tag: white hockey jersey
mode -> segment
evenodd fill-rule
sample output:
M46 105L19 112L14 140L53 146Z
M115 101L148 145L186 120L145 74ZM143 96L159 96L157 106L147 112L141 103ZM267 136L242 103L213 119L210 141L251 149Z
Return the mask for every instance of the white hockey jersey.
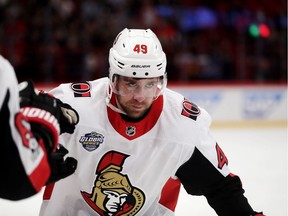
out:
M30 196L41 190L41 189L46 182L50 174L50 168L44 151L38 143L30 129L29 123L25 120L20 112L19 101L18 82L13 68L9 62L0 55L0 125L1 141L0 164L2 176L0 179L0 197L6 199L17 200L25 198Z
M78 167L74 174L52 185L46 187L40 213L41 216L78 216L105 215L118 216L122 215L169 216L174 214L181 182L189 194L205 195L210 205L218 212L231 212L230 206L225 207L225 201L215 195L220 191L229 195L241 192L235 196L244 202L236 208L243 209L244 215L250 215L251 209L243 194L240 181L232 185L237 185L237 190L233 190L225 183L218 187L218 182L233 182L226 180L229 176L228 161L209 131L211 120L209 114L203 109L192 103L179 94L168 89L154 102L149 112L145 118L137 122L128 121L119 114L106 105L107 90L109 81L107 77L90 82L84 82L61 85L50 92L64 102L68 103L78 111L80 117L80 121L75 130L74 134L61 134L60 142L69 150L69 155L78 159ZM113 96L110 103L115 104L115 100Z

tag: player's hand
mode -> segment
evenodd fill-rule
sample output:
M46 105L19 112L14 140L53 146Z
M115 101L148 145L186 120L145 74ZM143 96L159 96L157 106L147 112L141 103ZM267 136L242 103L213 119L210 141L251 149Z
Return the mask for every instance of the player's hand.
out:
M55 150L58 144L58 140L60 131L59 121L61 112L60 108L57 106L57 102L56 98L46 94L39 94L39 92L35 90L32 81L26 81L19 84L19 88L20 104L22 114L26 117L29 122L31 126L31 130L38 139L42 139L44 143L47 152L49 153Z
M61 108L60 119L60 134L64 133L66 132L71 134L74 132L75 128L79 121L79 116L76 110L72 108L69 104L65 103L64 104L61 100L57 99L57 105Z
M65 178L74 173L77 167L77 161L76 159L72 157L67 157L65 160L64 157L67 153L68 155L68 150L63 146L60 144L59 143L59 148L48 157L49 165L50 163L51 172L50 177L48 180L47 184L49 184L57 181L61 179Z
M36 107L45 110L49 112L56 117L60 126L60 134L67 132L71 134L75 131L75 126L79 121L79 116L76 110L72 108L69 104L65 103L51 95L43 92L39 92L38 90L34 88L32 81L26 81L19 84L20 107ZM57 136L57 142L55 139L54 146L58 145L58 134ZM54 138L56 137L56 133L54 133ZM36 126L35 129L39 129Z

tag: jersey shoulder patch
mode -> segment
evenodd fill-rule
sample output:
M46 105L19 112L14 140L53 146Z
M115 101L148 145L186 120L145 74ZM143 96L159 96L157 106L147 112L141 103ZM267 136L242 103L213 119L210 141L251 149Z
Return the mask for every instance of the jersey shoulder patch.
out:
M71 83L71 85L70 86L74 94L74 97L91 97L91 86L90 82L86 81L82 81L84 82L79 82Z
M196 121L198 116L201 114L201 110L200 109L197 105L185 98L184 99L182 103L182 108L181 115L182 115L189 118L194 120Z

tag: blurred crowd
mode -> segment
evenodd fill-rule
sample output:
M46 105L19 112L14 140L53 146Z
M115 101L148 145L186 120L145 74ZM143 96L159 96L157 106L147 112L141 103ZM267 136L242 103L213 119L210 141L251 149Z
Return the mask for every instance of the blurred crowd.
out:
M287 81L287 0L264 0L260 1L250 0L162 0L156 1L146 0L6 0L0 0L0 53L10 60L15 68L19 81L30 78L38 82L58 82L91 80L108 75L108 53L115 37L124 28L150 28L156 33L160 40L168 60L167 70L169 80L176 81L209 81L278 82ZM249 25L254 24L265 23L268 27L268 34L264 37L249 34Z

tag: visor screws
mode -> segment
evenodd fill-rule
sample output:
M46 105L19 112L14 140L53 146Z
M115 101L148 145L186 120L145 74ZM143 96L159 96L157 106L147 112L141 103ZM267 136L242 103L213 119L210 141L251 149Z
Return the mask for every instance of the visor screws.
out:
M148 76L150 74L147 72L146 71L145 76Z
M135 76L136 74L136 72L131 73Z

